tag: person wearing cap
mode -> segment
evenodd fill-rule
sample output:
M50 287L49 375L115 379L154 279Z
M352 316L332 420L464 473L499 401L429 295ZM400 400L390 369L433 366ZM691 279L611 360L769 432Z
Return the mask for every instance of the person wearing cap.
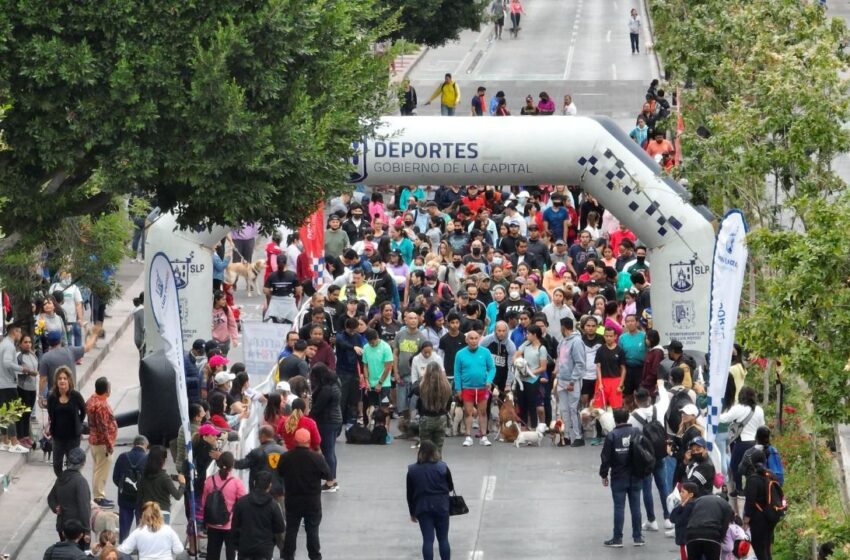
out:
M611 488L614 505L614 518L613 537L603 543L605 547L623 548L623 529L625 518L625 503L628 498L631 520L633 541L635 546L643 546L645 542L642 534L640 501L643 479L632 474L632 470L629 450L631 441L641 432L629 423L629 412L622 408L614 408L613 415L616 427L606 435L601 454L601 463L599 473L602 479L603 486Z
M56 515L56 530L60 533L67 522L71 520L77 521L82 525L84 532L82 547L87 551L90 542L91 496L89 485L81 471L85 464L86 458L85 452L80 447L74 447L67 452L67 468L58 477L47 497L48 506Z
M68 368L75 386L77 381L76 370L76 365L80 363L81 358L94 347L102 330L101 326L96 324L86 338L83 346L62 346L64 334L57 331L48 331L46 335L49 350L42 355L39 364L39 395L45 397L49 387L53 387L54 375L58 368L64 366Z
M568 243L561 239L557 239L554 243L553 249L550 253L550 259L553 264L553 267L562 264L568 269L568 261L569 257L568 248Z
M364 215L364 210L360 203L354 202L350 205L349 218L341 225L342 229L348 236L350 245L353 245L364 238L365 234L371 229L370 219Z
M236 375L230 372L224 371L220 371L213 377L215 386L208 396L208 401L216 394L223 394L225 397L226 406L228 410L237 399L232 395L230 389L231 389L233 380L236 379ZM211 361L219 362L219 360L226 359L221 356L214 356Z
M696 437L704 437L704 428L698 421L700 414L696 405L685 400L677 401L674 397L670 402L669 408L671 413L666 416L669 421L672 417L672 412L680 406L679 402L687 402L679 410L679 425L677 431L672 437L672 452L677 462L673 473L673 483L678 483L683 481L685 470L687 464L686 453L690 448L690 444ZM672 488L672 482L668 487Z
M278 464L278 473L283 478L286 494L284 499L285 507L286 529L282 554L282 560L294 560L295 556L298 531L303 521L307 538L308 557L312 559L318 559L322 557L320 549L319 530L322 514L321 491L322 481L331 479L330 468L321 454L311 450L311 434L305 429L301 428L295 431L294 438L295 447L282 456Z
M541 239L541 233L540 226L535 222L531 222L528 227L528 239L527 252L535 257L535 261L539 264L536 268L542 270L545 268L551 268L552 264L550 260L549 245Z

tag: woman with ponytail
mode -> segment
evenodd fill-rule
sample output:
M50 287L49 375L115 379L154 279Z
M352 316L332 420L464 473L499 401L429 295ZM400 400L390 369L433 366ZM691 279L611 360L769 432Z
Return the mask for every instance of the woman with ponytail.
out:
M445 435L446 423L446 414L450 405L452 394L452 389L440 364L431 361L426 367L425 373L419 384L419 398L417 402L420 416L420 442L431 441L436 446L437 450L441 452Z
M316 422L307 415L307 408L306 403L302 398L297 398L291 404L291 414L280 419L276 431L278 436L283 439L286 449L291 450L296 447L295 436L296 431L301 428L307 429L311 434L310 448L315 451L320 451L321 437Z
M218 524L206 523L208 543L207 548L207 560L220 560L222 545L226 550L225 556L227 560L236 560L236 548L233 542L231 531L232 513L236 501L247 493L242 480L232 474L235 461L232 452L223 452L217 460L218 473L206 479L202 499L201 510L205 511L206 503L212 493L216 491L221 493L229 516L225 523Z

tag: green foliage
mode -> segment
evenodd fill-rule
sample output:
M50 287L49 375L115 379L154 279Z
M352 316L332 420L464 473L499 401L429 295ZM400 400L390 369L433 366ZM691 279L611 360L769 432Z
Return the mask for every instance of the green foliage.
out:
M9 105L0 127L7 149L0 152L0 190L4 197L0 213L0 228L13 240L41 239L61 217L97 215L114 209L114 198L135 191L153 196L163 209L176 211L182 225L191 226L259 221L268 229L283 222L296 227L322 199L346 189L352 141L370 132L387 103L387 60L372 53L373 42L394 30L376 0L274 0L205 2L161 0L127 0L90 3L56 3L31 0L0 0L0 105ZM95 189L90 181L96 173L100 177Z
M435 0L431 1L415 0L379 0L388 12L398 14L400 26L398 30L390 36L394 38L402 38L412 42L433 47L437 47L458 38L461 31L468 29L478 30L485 19L485 8L490 4L490 0Z
M10 424L18 422L26 412L31 412L31 408L24 405L22 399L16 399L0 405L0 425L6 426Z
M847 403L848 375L844 370L850 346L850 241L846 233L850 230L850 193L844 193L833 200L811 197L798 197L792 207L806 226L806 232L757 230L750 237L750 249L761 258L766 272L760 283L760 298L753 315L741 318L738 331L743 343L758 355L778 358L784 370L799 376L811 390L814 408L820 418L827 423L850 421L850 408Z

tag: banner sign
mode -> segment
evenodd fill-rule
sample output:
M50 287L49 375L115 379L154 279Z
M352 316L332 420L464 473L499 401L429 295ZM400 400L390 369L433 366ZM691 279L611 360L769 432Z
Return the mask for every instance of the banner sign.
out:
M170 259L163 252L157 252L149 262L148 286L150 287L148 299L158 333L161 337L166 359L174 368L177 399L189 464L193 465L193 456L184 363L184 349L177 281ZM194 522L194 486L191 475L187 487L192 506L192 513L190 522Z
M709 385L708 389L709 401L706 440L711 443L715 440L732 357L739 307L748 255L746 240L748 226L740 210L730 210L723 218L716 237L712 274L709 332Z
M286 342L286 334L292 329L291 325L256 321L242 321L242 346L244 354L244 361L252 387L257 387L261 382L265 381L270 371L276 366L278 356Z
M324 232L325 228L324 219L324 211L323 204L320 204L316 211L310 216L309 216L300 229L299 233L300 239L303 245L303 251L308 255L311 260L314 287L318 288L322 285L324 264Z

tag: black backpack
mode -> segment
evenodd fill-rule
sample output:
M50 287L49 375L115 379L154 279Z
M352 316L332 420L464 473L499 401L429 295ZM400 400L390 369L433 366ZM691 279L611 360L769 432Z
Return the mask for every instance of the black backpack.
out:
M665 415L665 422L668 430L674 434L678 433L681 421L681 409L688 404L694 404L689 395L687 389L683 389L674 394L670 401L668 409Z
M221 487L217 487L215 483L215 474L212 478L212 484L213 488L207 497L204 505L203 516L204 523L208 525L225 525L230 519L231 514L227 507L226 501L222 491L232 479L234 477L228 477Z
M139 483L142 477L142 472L139 465L145 460L144 456L137 464L129 463L130 467L125 470L119 482L119 495L129 501L136 501L138 494L138 489Z
M766 481L767 487L765 504L756 503L755 506L764 515L765 519L770 525L775 526L786 515L787 509L787 504L782 486L776 478L770 474L764 474Z
M636 413L631 414L641 425L643 436L651 443L654 453L655 459L661 459L667 455L667 433L665 429L657 419L657 409L655 405L652 408L652 416L650 420L645 419Z
M644 478L652 473L655 467L656 461L654 449L650 441L640 432L636 430L632 435L629 448L629 461L632 475L638 478Z

